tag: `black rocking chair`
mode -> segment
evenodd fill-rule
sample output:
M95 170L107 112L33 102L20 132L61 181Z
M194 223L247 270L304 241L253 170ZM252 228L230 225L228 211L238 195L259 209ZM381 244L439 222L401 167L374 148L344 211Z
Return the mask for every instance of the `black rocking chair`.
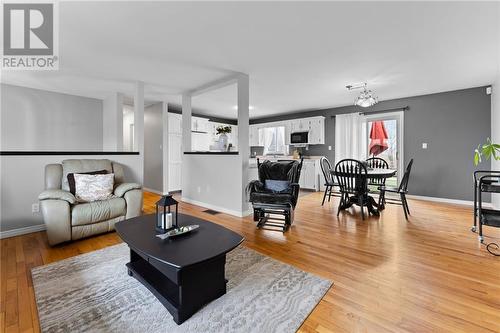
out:
M396 201L388 201L389 203L400 204L403 206L405 217L408 221L408 215L411 215L410 212L406 196L408 192L408 184L411 170L413 162L413 159L411 159L407 166L399 187L393 187L381 186L377 189L380 191L378 206L383 206L386 201L385 193L387 192L399 194L400 198L400 202L397 201L397 199L392 199Z
M294 210L298 200L299 191L300 187L298 183L299 181L303 160L297 161L285 161L273 162L266 160L261 163L257 158L259 179L251 181L247 187L247 191L249 199L253 206L254 217L254 221L258 222L257 227L261 228L265 226L278 227L284 232L290 227L293 222L294 216ZM278 181L283 188L278 190L272 188L271 183ZM273 217L272 215L283 215L284 218Z

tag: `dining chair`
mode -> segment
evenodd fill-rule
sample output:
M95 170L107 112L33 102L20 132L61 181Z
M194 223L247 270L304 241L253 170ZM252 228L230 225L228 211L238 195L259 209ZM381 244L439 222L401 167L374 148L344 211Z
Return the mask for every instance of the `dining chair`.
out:
M408 184L412 166L413 162L413 159L411 159L407 166L401 182L398 187L393 187L381 186L377 189L380 191L379 202L379 206L385 203L385 193L387 192L399 194L400 198L400 202L394 202L388 201L388 203L394 203L401 204L404 210L405 218L408 219L408 215L411 215L406 197L406 195L408 192Z
M331 195L332 196L340 197L340 192L336 192L334 191L334 187L338 187L338 184L336 183L332 174L332 167L329 161L326 157L322 157L320 160L320 164L321 168L325 181L325 190L322 202L322 206L323 206L327 195L328 195L328 202L330 202Z
M360 161L352 159L345 159L338 162L335 167L335 175L340 189L341 197L338 208L337 215L338 217L341 211L351 206L351 203L355 203L361 207L361 213L363 221L364 219L364 211L363 207L368 206L369 203L367 181L367 170L364 164ZM352 201L350 195L354 196Z
M388 162L381 158L377 157L371 157L366 160L366 164L367 168L374 169L389 169L389 165ZM385 186L385 184L386 178L368 178L368 185L381 186Z

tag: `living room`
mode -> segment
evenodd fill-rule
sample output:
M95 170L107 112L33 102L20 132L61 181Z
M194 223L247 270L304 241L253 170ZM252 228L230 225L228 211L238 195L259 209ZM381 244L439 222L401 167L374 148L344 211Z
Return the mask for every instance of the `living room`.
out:
M500 2L126 2L48 2L28 4L4 1L4 51L2 55L0 133L0 332L50 331L309 332L500 332L500 290L499 281L500 207Z

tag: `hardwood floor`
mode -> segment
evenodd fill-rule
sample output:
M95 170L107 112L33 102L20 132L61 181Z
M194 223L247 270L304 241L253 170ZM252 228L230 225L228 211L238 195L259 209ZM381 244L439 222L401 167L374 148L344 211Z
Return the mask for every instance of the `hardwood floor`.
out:
M322 193L314 193L300 197L293 227L286 233L256 229L251 217L242 219L223 214L212 215L202 212L205 208L183 203L179 204L181 212L198 216L225 226L245 236L245 246L304 270L332 280L334 284L300 328L304 332L500 332L500 259L491 255L478 243L476 235L469 231L472 213L471 208L413 200L409 202L412 215L407 222L400 206L389 205L379 218L371 218L361 221L358 209L356 214L345 213L336 218L336 201L321 206ZM1 240L0 332L30 332L39 330L36 308L30 272L31 268L119 243L120 239L115 232L50 248L44 232L30 234ZM144 212L153 212L157 195L145 193ZM486 241L500 241L500 229L485 228Z

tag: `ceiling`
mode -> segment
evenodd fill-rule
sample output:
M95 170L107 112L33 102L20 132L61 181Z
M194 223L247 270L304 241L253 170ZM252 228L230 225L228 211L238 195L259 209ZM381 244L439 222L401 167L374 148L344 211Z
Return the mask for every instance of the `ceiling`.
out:
M60 70L51 72L3 72L1 80L6 83L97 98L103 98L113 91L120 91L132 97L135 80L145 81L146 100L179 103L181 93L238 72L250 74L250 104L255 108L249 112L252 118L290 112L347 105L352 104L357 92L347 91L346 84L366 82L381 100L487 85L493 82L499 66L499 29L500 3L496 2L370 2L88 2L60 2ZM206 114L229 118L235 117L233 88L221 91L192 104Z

